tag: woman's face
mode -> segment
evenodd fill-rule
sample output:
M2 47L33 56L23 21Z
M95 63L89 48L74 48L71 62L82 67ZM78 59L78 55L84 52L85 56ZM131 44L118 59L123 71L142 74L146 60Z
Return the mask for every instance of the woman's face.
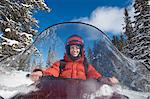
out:
M76 45L71 45L70 48L70 53L73 57L77 57L79 55L80 51L80 47Z

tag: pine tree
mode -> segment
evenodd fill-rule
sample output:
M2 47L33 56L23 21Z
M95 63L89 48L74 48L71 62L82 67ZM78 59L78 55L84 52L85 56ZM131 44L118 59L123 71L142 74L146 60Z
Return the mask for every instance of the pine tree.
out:
M46 67L48 67L52 65L52 63L54 63L56 55L55 56L54 50L51 49L53 48L49 48L47 61Z
M112 43L117 47L118 43L118 41L119 41L117 36L113 35Z
M135 24L134 30L134 34L137 34L132 38L132 42L135 44L132 44L130 52L131 52L131 58L139 60L150 70L150 5L147 3L150 1L146 0L135 0L134 6L135 10L135 20L134 24Z
M131 20L131 18L128 13L128 11L125 7L124 14L125 17L124 18L125 25L123 29L125 30L124 34L126 35L127 39L127 43L131 43L131 37L132 39L134 35L133 32L133 28Z
M124 45L125 47L125 42L123 33L121 33L119 43L119 49L118 47L119 51L121 51L122 53L123 49Z
M125 41L123 33L121 33L121 35L119 37L114 35L112 41L112 42L117 49L122 52L125 45L126 44Z
M130 53L131 47L132 44L133 46L133 42L131 40L135 35L133 31L133 26L132 25L131 18L128 13L128 11L125 7L124 14L124 19L125 25L123 29L124 29L124 33L126 37L125 44L122 52L126 55L126 56L131 57Z
M149 27L150 21L150 6L148 2L150 1L148 0L135 0L134 6L135 10L135 15L136 13L135 18L135 31L134 31L137 35L140 34L148 34L149 30L150 31Z
M133 29L130 27L132 25L128 24L129 26L127 26L127 23L130 23L130 22L127 22L127 18L128 20L129 21L129 17L126 15L128 15L126 10L125 13L125 25L126 23L125 29L124 27L126 33L125 33L127 37L127 44L124 49L124 52L127 56L140 62L140 63L139 67L137 64L137 70L134 72L139 74L139 76L133 81L131 86L132 86L141 91L144 91L149 92L150 90L149 83L150 85L150 78L149 80L150 74L149 75L150 69L150 5L148 4L149 0L135 0L134 5L135 10L135 14L134 19L135 17L134 25ZM132 35L129 35L129 31L131 30Z
M43 1L39 0L34 1L32 0L1 0L0 3L0 30L3 34L1 37L3 41L2 42L2 53L5 55L11 55L16 54L21 51L24 50L25 47L29 46L32 42L32 37L38 32L33 28L36 27L37 27L37 21L36 19L32 17L33 11L37 9L47 10L48 9L46 5L45 5Z
M94 57L93 58L93 53L91 48L88 48L88 54L87 58L90 64L91 63L92 65L92 61Z
M5 59L6 57L10 57L16 55L17 55L22 52L26 50L25 49L31 45L33 41L33 36L35 36L37 32L38 31L33 28L38 27L37 23L38 23L37 21L33 16L34 11L41 10L49 10L49 9L46 5L43 0L1 0L0 3L0 33L1 31L2 35L0 35L1 42L0 55L1 60ZM24 60L25 59L20 59L20 60ZM17 60L19 61L19 59Z
M135 10L135 14L134 18L135 18L134 24L134 28L133 30L132 26L129 15L128 16L128 12L125 8L125 13L124 11L125 17L125 24L126 24L124 28L125 29L125 33L127 37L127 41L126 44L127 44L124 48L123 53L124 51L124 54L133 59L139 60L143 62L148 69L150 69L150 55L149 51L150 41L150 24L149 26L150 22L150 5L148 4L148 0L135 0L134 5Z
M123 50L124 45L125 47L125 42L123 33L121 33L120 37L113 35L113 37L112 42L117 49L122 52Z

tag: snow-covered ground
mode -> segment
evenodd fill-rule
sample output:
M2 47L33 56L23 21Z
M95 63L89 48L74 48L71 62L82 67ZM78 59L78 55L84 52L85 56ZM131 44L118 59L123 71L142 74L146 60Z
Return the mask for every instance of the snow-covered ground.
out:
M1 96L7 99L8 98L14 95L19 92L23 92L26 93L30 91L31 90L33 89L26 87L33 83L30 79L29 79L24 76L28 73L26 72L19 71L15 71L11 73L7 72L5 72L5 74L0 73L0 79L1 77L0 82L0 96Z
M31 80L25 77L28 72L19 71L15 71L11 73L0 74L0 96L5 97L3 98L7 99L12 96L19 92L27 93L28 92L32 90L37 90L34 87L30 88L26 87L33 83ZM100 89L90 95L90 99L94 99L94 97L104 95L111 95L114 91L121 94L125 95L129 97L129 99L149 99L146 97L150 96L150 93L137 92L135 91L129 90L125 88L120 86L121 85L117 85L113 87L111 87L107 85L103 85Z

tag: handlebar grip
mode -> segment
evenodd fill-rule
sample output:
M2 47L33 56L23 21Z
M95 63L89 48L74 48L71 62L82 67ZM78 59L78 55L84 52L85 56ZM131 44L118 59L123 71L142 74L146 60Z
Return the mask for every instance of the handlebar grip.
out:
M31 74L26 74L26 77L29 78Z

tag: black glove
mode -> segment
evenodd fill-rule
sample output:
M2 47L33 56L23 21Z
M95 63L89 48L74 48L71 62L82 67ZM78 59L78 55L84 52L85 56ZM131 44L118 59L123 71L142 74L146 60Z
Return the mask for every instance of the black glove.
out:
M35 69L31 72L34 72L41 71L43 75L43 71L40 69ZM29 78L31 74L26 74L26 77Z
M99 78L96 80L102 84L104 84L113 85L113 84L109 79L108 77L103 77Z

